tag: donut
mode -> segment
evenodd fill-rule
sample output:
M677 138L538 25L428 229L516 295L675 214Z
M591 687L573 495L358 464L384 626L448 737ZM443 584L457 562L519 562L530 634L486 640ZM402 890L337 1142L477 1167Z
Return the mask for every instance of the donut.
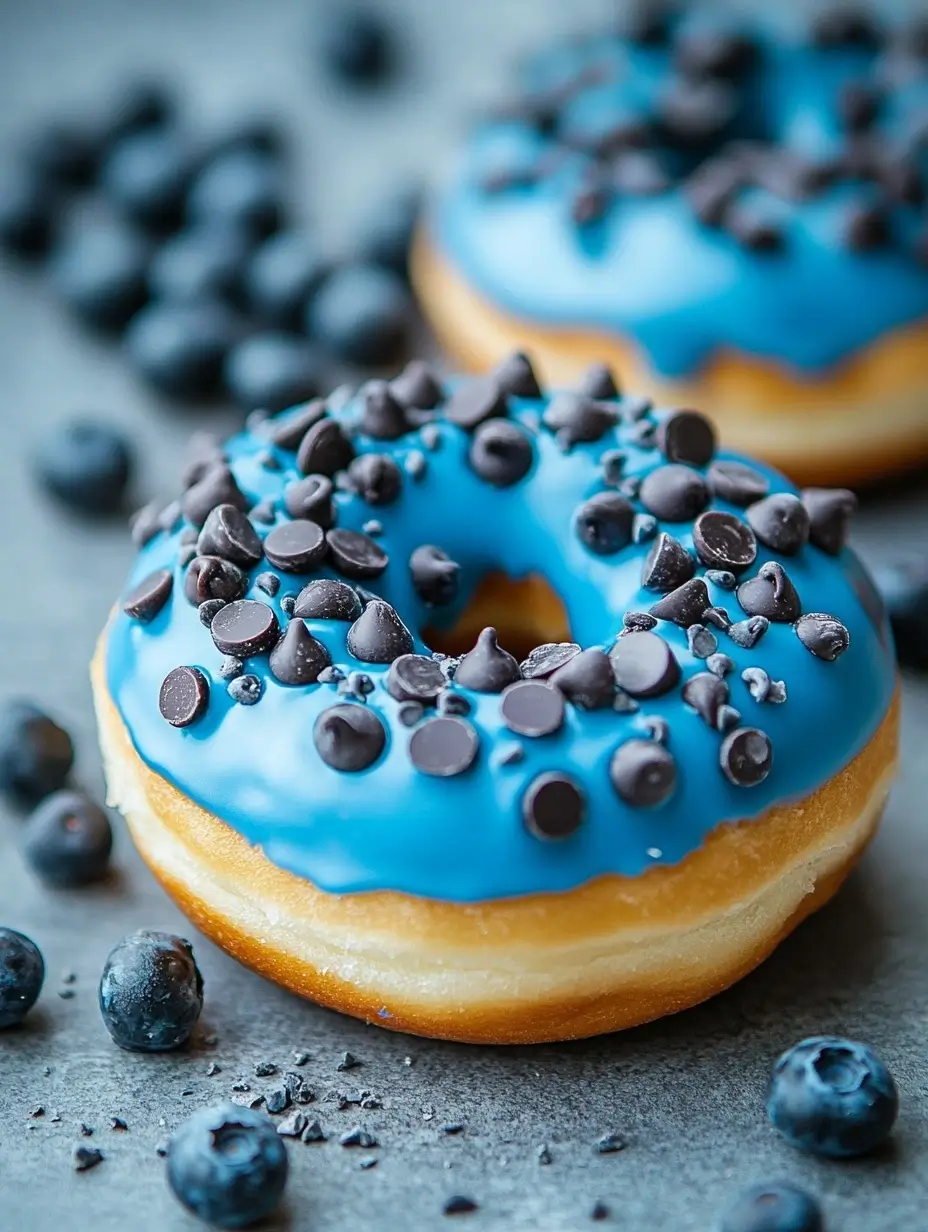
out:
M528 357L517 352L484 376L446 379L416 360L391 382L378 380L249 424L224 444L198 440L179 500L137 519L138 561L100 639L92 673L109 794L158 879L201 929L240 960L305 997L395 1029L463 1041L522 1042L579 1037L640 1023L707 999L751 970L798 922L831 897L874 833L894 774L897 751L896 668L885 616L868 576L844 541L855 500L848 490L795 489L770 468L718 450L711 420L696 411L657 412L646 398L542 391Z
M764 459L800 483L856 484L928 458L928 25L924 20L886 30L865 11L822 14L810 29L786 32L700 13L663 19L653 10L618 33L559 45L533 59L519 75L511 98L478 122L447 184L435 194L419 225L412 260L417 295L445 350L465 369L484 371L517 346L529 349L546 381L571 386L595 359L609 362L631 389L648 393L659 405L710 407L724 444Z

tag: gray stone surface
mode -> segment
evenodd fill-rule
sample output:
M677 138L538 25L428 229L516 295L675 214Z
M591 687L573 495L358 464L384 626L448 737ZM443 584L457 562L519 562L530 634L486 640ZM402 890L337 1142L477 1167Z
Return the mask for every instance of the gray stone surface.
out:
M142 1057L119 1052L108 1040L95 1005L96 982L107 950L126 932L142 925L191 931L142 866L120 828L112 883L78 894L44 892L26 871L17 852L17 817L0 814L0 920L34 935L48 959L48 987L26 1027L0 1037L0 1228L5 1232L85 1231L180 1232L197 1226L171 1198L155 1147L193 1108L219 1098L266 1057L287 1069L293 1048L311 1053L304 1071L320 1098L312 1108L332 1138L325 1145L291 1145L292 1173L285 1214L267 1228L329 1230L440 1227L442 1201L454 1192L474 1196L481 1208L459 1222L475 1229L585 1228L597 1198L613 1211L605 1227L683 1232L711 1227L717 1210L746 1182L785 1175L823 1195L831 1230L925 1229L924 1194L928 1176L928 1083L925 1078L928 848L926 841L928 687L907 679L903 771L882 835L838 901L789 940L762 969L712 1004L644 1029L575 1045L491 1050L402 1038L302 1003L245 971L194 933L207 991L206 1027L219 1041L178 1055ZM282 108L297 119L306 208L334 245L344 244L377 193L407 172L437 166L468 107L488 94L514 52L555 28L586 26L610 6L590 0L452 4L406 0L411 69L403 86L371 102L328 94L310 76L307 33L322 1L120 3L115 0L1 0L0 5L0 150L38 114L100 97L109 83L148 66L167 69L205 120L256 104ZM5 589L0 604L0 698L29 694L62 718L78 740L80 782L101 791L86 670L95 637L128 566L131 550L123 528L82 525L38 497L24 464L32 442L56 420L82 408L111 416L132 431L143 457L138 497L170 490L180 444L193 425L231 423L222 413L170 411L131 381L116 351L83 336L60 315L42 283L4 268L0 273L0 554ZM902 1092L902 1113L892 1149L869 1161L838 1166L800 1157L765 1125L761 1097L777 1052L808 1032L843 1031L876 1044L894 1070ZM860 541L867 554L926 538L928 503L917 487L896 488L860 515ZM80 1120L90 1125L106 1160L90 1174L74 1174L69 1160ZM364 1086L383 1096L383 1110L339 1110L323 1098L330 1088ZM357 1122L371 1129L381 1145L374 1152L344 1150L336 1136ZM625 1152L598 1156L595 1139L616 1130L629 1138ZM334 1067L346 1047L363 1060L364 1067L342 1076ZM65 971L76 973L72 999L57 996ZM439 1126L463 1121L464 1133L447 1138ZM124 1117L128 1132L109 1130L112 1115ZM536 1151L545 1142L553 1162L541 1166ZM255 1092L273 1083L251 1077Z

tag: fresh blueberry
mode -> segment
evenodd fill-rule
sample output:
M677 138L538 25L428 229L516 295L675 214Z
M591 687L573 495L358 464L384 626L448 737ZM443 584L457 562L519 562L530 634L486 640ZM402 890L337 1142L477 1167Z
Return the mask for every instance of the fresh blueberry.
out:
M166 232L178 227L183 220L186 198L194 169L194 158L189 141L182 133L171 127L155 127L129 136L118 142L104 161L101 172L101 185L106 196L116 209L142 227L157 232Z
M54 193L34 175L29 173L22 167L7 160L0 170L0 248L13 255L21 257L42 257L49 249L54 232L56 213L56 205Z
M421 194L416 190L404 190L385 200L371 217L362 232L359 246L362 259L392 271L408 281L409 271L409 253L421 203Z
M811 1195L787 1182L775 1182L768 1185L756 1185L745 1191L725 1214L719 1226L719 1232L825 1232L820 1205Z
M63 240L51 257L48 270L53 288L68 308L86 324L111 332L120 331L148 299L147 273L150 256L149 246L138 234L116 223L92 225L75 230Z
M211 226L218 225L238 227L259 239L271 234L280 227L283 215L281 170L276 158L248 149L232 149L207 163L196 179L190 192L188 205L191 221Z
M307 302L325 277L326 265L315 241L305 232L287 231L271 237L255 250L249 262L245 276L246 297L251 311L270 324L284 328L299 327Z
M44 487L64 503L81 512L93 514L108 514L122 508L133 468L133 457L129 444L122 433L107 424L81 419L60 425L45 440L37 452L35 462L37 474Z
M342 81L357 85L371 85L384 79L392 68L395 55L391 31L380 15L367 8L349 5L337 5L326 9L326 20L322 30L321 48L324 62L329 72Z
M97 156L97 145L88 128L80 123L66 120L54 120L41 125L29 133L22 150L23 162L39 181L55 188L67 189L86 185L95 175Z
M101 879L107 872L113 837L107 813L85 795L71 791L61 791L53 794L39 804L28 820L25 828L23 850L27 861L43 882L53 886L65 888L85 885Z
M165 127L176 118L176 103L173 93L166 83L153 80L139 80L125 84L112 97L106 109L106 114L99 127L99 144L107 149L126 138L147 130Z
M319 361L304 338L283 333L269 332L255 335L245 340L230 352L224 369L227 388L239 406L246 410L261 408L274 413L314 397L319 391L322 383Z
M182 1204L205 1222L227 1229L243 1228L268 1216L277 1208L285 1187L288 1171L287 1151L274 1124L264 1113L225 1102L217 1106L201 1109L180 1126L170 1140L168 1155L168 1180L175 1195Z
M115 1042L125 1050L147 1052L172 1050L186 1044L196 1025L203 1006L203 982L189 941L168 933L141 930L124 938L109 954L100 980L99 1001L104 1023Z
M815 1037L800 1042L781 1056L775 1066L767 1098L767 1113L773 1124L794 1147L819 1156L841 1158L859 1156L876 1148L889 1137L898 1112L898 1093L889 1071L869 1046L837 1037Z
M0 927L0 1029L9 1027L19 1023L37 1000L44 982L45 968L43 958L37 947L29 938L10 928Z
M173 302L217 298L234 302L240 295L244 268L250 249L248 237L235 228L210 226L193 228L177 233L163 244L153 258L149 278L152 296Z
M63 787L73 764L74 752L70 735L31 703L19 699L6 702L0 713L0 788L25 802L35 802Z
M218 393L221 387L223 367L227 354L238 338L240 328L238 319L227 307L213 300L195 303L154 302L137 315L126 332L125 343L130 360L137 371L157 390L176 398L208 398Z
M893 633L899 662L905 666L923 670L928 669L928 558L915 557L907 560L881 565L874 568L873 575L886 607Z
M411 302L402 281L395 274L371 265L353 264L341 267L330 275L310 302L307 311L307 326L311 336L324 348L342 360L364 365L386 364L399 359L406 349L411 328Z

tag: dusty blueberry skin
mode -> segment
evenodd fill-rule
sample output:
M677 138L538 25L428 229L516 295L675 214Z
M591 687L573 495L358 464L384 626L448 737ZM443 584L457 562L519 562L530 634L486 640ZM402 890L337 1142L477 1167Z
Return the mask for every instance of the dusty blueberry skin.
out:
M898 1095L891 1073L868 1045L836 1037L815 1037L802 1041L782 1055L775 1066L767 1100L768 1117L792 1146L809 1153L830 1158L848 1158L866 1154L882 1144L890 1134L898 1112Z
M27 861L44 883L58 887L73 887L85 885L101 879L107 871L113 840L112 829L105 811L91 799L79 792L61 791L50 795L33 811L25 827L23 850Z
M332 273L307 307L306 326L312 338L338 358L347 362L370 365L393 362L403 354L411 326L411 302L401 279L388 270L369 264L353 264L344 266Z
M72 421L55 429L38 449L35 460L37 474L43 486L61 502L82 513L93 514L108 514L121 508L133 470L133 457L130 444L122 433L106 424L85 419Z
M893 634L897 655L901 665L921 670L928 670L928 558L915 558L907 560L880 564L874 569L874 579L885 603Z
M178 1129L171 1139L168 1160L168 1179L174 1194L182 1204L207 1223L223 1228L234 1229L246 1227L268 1216L276 1209L284 1190L288 1173L288 1159L284 1145L273 1123L261 1112L226 1103L198 1111Z
M104 1023L116 1043L125 1050L149 1052L174 1050L186 1043L196 1026L203 1006L203 982L188 941L168 933L140 930L121 941L108 956L100 982L99 1001Z
M823 1232L824 1224L820 1206L812 1196L788 1182L755 1185L744 1192L727 1212L719 1225L718 1232Z
M41 953L30 939L13 929L0 928L0 1029L11 1027L19 1023L36 1002L44 982L45 966Z
M22 801L35 802L62 787L73 764L73 747L69 734L31 703L16 699L7 703L0 713L0 789Z

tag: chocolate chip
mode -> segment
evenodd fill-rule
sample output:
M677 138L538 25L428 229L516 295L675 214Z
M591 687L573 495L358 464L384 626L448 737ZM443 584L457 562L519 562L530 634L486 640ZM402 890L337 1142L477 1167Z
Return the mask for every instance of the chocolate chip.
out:
M258 463L263 469L274 472L278 472L283 469L282 465L274 454L269 450L258 455L257 459Z
M624 496L616 492L609 491L596 494L580 506L576 515L576 530L581 542L596 555L613 555L631 543L632 527L635 514L634 508Z
M706 660L706 665L710 672L720 677L723 677L733 671L735 666L733 660L727 655L723 653L712 653Z
M658 428L658 441L660 449L669 462L687 464L698 467L706 466L712 459L716 446L716 435L712 423L698 411L682 410L673 413L661 422Z
M304 619L326 619L346 621L355 621L362 613L362 605L356 591L343 582L328 578L313 580L304 587L296 598L293 608L292 616Z
M526 680L546 678L550 676L580 652L581 648L577 643L548 643L535 647L520 665L522 677Z
M888 216L880 206L871 204L861 204L851 208L845 221L844 232L844 240L848 247L854 252L869 252L883 247L892 239Z
M635 544L640 544L652 540L658 532L658 522L651 514L636 514L632 524L632 539Z
M696 519L693 530L694 545L702 562L708 566L733 572L740 572L750 567L756 559L757 545L754 532L741 519L732 514L715 510L710 510L702 514Z
M224 503L213 508L208 515L198 538L197 550L200 555L209 555L221 557L249 570L260 561L263 553L261 541L249 519L242 511L232 504Z
M744 170L735 160L719 157L704 161L685 183L685 193L690 205L699 221L709 227L720 227L724 224L733 201L744 186L745 180Z
M180 478L182 486L185 490L202 479L209 470L227 461L220 438L213 433L204 431L197 431L192 434L187 443L184 460Z
M243 673L243 664L241 660L233 656L224 656L220 664L219 670L219 674L221 678L228 681L237 677Z
M241 705L250 706L257 704L263 694L263 683L255 674L245 674L231 680L227 687L228 694L235 702Z
M387 553L374 540L360 532L337 528L328 531L326 535L330 557L335 568L346 577L359 580L371 579L380 576L386 568L389 561Z
M783 567L776 562L767 562L761 568L756 577L745 582L737 589L738 602L748 615L765 617L769 620L782 623L792 623L801 615L801 604L797 593Z
M672 180L666 169L660 156L643 150L625 150L614 157L611 163L611 182L613 187L620 195L643 196L655 196L665 192L672 186Z
M575 444L599 441L616 422L618 417L616 411L581 394L573 393L559 393L552 398L542 417L545 426L558 434L558 439L569 448Z
M833 662L848 649L850 639L848 630L838 619L823 613L809 613L800 617L795 626L796 632L804 646L815 656L828 662Z
M709 490L703 477L695 470L680 464L669 464L657 468L645 477L640 487L640 500L647 510L658 518L672 523L691 521L699 515L709 502Z
M538 737L550 734L558 730L563 724L565 709L563 696L553 685L537 680L520 680L508 686L503 692L500 704L500 713L508 728L520 735Z
M718 641L714 634L702 624L695 624L688 627L686 631L688 646L695 658L706 659L718 649Z
M777 493L751 505L746 511L747 520L761 543L784 555L795 555L809 539L810 525L809 515L799 498L787 493Z
M243 659L269 650L277 640L279 629L277 618L273 610L264 603L254 600L236 600L225 605L213 618L210 629L213 640L221 653Z
M190 562L185 575L185 595L191 604L198 605L208 600L219 599L227 602L242 597L247 589L247 576L235 565L219 557L213 556L197 556Z
M162 683L159 694L159 709L162 716L174 727L183 728L193 723L205 713L209 702L209 684L205 675L197 667L181 666L170 671Z
M786 237L782 225L765 212L754 206L735 205L728 212L725 222L726 228L742 247L753 252L777 252L783 249Z
M527 829L535 837L543 840L556 841L567 839L579 829L585 818L586 802L581 788L568 776L557 772L550 772L538 776L529 785L522 800L522 816Z
M623 615L623 634L630 632L649 631L655 629L658 622L656 618L647 613L631 611L627 612Z
M493 376L485 376L466 380L453 392L444 409L445 418L467 431L473 431L480 425L490 420L505 417L508 411L506 396Z
M624 468L627 458L623 450L605 450L600 459L600 464L602 468L604 482L612 487L616 487L622 482Z
M173 576L168 569L160 569L152 572L131 588L123 601L123 612L142 623L148 623L162 610L171 594L173 586Z
M562 692L569 702L585 710L599 709L611 705L615 692L615 677L609 656L601 649L587 649L576 655L566 664L557 670L551 678L551 683Z
M883 100L878 92L865 82L849 82L842 87L838 100L838 108L840 116L846 128L853 133L860 133L872 126L879 114Z
M316 523L306 520L296 520L276 526L268 535L264 542L264 551L271 564L286 573L308 573L323 561L327 551L326 533Z
M297 467L302 475L319 474L331 477L348 466L355 455L354 448L341 427L335 420L324 418L315 423L305 434L300 444L297 454Z
M445 1200L442 1207L442 1214L446 1216L451 1216L470 1213L478 1209L478 1203L466 1195L458 1195L452 1196Z
M834 4L817 15L812 23L811 32L813 43L824 50L853 46L872 48L881 45L883 34L867 6L850 4Z
M402 473L392 457L380 454L366 453L355 458L348 469L349 483L366 503L377 506L390 504L398 498L402 485Z
M757 47L750 39L742 35L722 30L697 29L684 32L678 39L674 48L676 62L682 72L689 77L737 77L749 69L756 59Z
M266 571L258 575L255 579L255 586L271 597L276 597L280 589L280 580L274 572Z
M604 217L610 203L610 195L605 185L592 183L581 188L574 196L570 204L570 215L574 222L580 226L584 226L597 222Z
M402 655L413 653L413 637L392 606L383 600L376 599L369 602L349 630L347 637L347 648L355 658L368 663L391 663Z
M524 430L512 422L502 419L489 419L480 423L475 430L468 455L469 464L478 476L494 486L503 488L511 486L520 481L531 469L534 458L532 442Z
M742 463L730 461L716 461L711 464L707 473L708 481L714 495L719 498L743 507L760 500L768 493L770 484L767 478L753 468Z
M609 769L610 777L614 790L624 802L635 808L652 808L663 804L675 790L677 775L676 764L670 752L661 745L651 740L633 739L620 746L612 756Z
M409 560L409 566L414 588L420 599L432 606L442 606L452 602L456 598L458 590L460 567L458 563L452 560L439 548L433 545L422 545L413 551Z
M660 101L660 121L670 141L687 148L702 146L721 139L736 115L738 99L736 91L726 83L712 79L698 81L679 78L664 95Z
M383 724L376 714L366 706L348 703L342 703L331 707L318 715L313 728L313 739L317 751L326 765L343 772L356 772L364 770L374 763L383 751L386 741L386 734Z
M695 562L689 552L674 537L662 531L655 540L642 566L641 585L646 589L661 593L673 590L694 576L695 570Z
M211 624L213 618L220 609L225 606L227 601L222 599L208 599L198 605L198 617L201 623L208 628Z
M456 684L480 692L499 693L507 686L520 678L519 665L513 656L499 646L495 628L487 627L482 630L473 649L464 655L457 667L454 678Z
M442 715L455 715L462 716L470 713L471 705L467 698L460 694L455 693L447 689L438 696L437 703L438 712Z
M720 764L723 772L734 785L742 787L752 787L762 782L768 775L772 765L773 757L772 745L767 735L758 729L748 728L737 728L724 737L720 751Z
M578 392L596 400L614 400L620 397L620 388L611 369L604 363L593 363L583 373L578 384Z
M413 701L414 702L405 702L400 705L397 712L400 722L407 727L414 727L417 723L421 721L425 714L425 708L421 703Z
M843 489L830 489L810 488L802 491L801 498L809 518L809 538L813 545L831 555L839 555L847 540L852 516L857 507L857 499L853 492Z
M390 388L393 395L403 407L430 410L438 406L444 395L441 381L429 364L420 359L414 359L408 363L400 375L391 382Z
M727 684L716 674L705 672L690 677L685 683L682 691L683 701L694 710L713 730L717 729L719 709L729 701L729 690Z
M281 683L289 685L308 685L316 682L321 671L332 662L329 653L324 645L310 634L303 620L298 618L290 620L283 635L270 653L269 664L271 674Z
M542 392L530 360L524 352L514 351L497 364L491 375L503 393L529 399L538 399L542 397Z
M157 535L162 528L160 524L160 517L162 506L160 501L152 501L133 514L130 520L130 530L132 543L138 548L145 546Z
M308 431L326 415L326 405L323 399L317 398L312 400L295 412L282 417L279 423L275 418L270 424L270 439L276 446L294 452Z
M249 502L239 488L231 471L226 465L218 463L211 466L196 483L187 489L182 499L182 508L185 516L195 527L202 527L211 511L220 504L230 504L241 510L247 510Z
M423 773L437 777L450 777L466 771L473 763L477 755L479 744L477 732L468 722L456 717L438 717L427 721L414 731L409 744L409 756L414 766Z
M649 613L656 618L671 621L684 628L702 621L710 603L708 592L704 581L700 578L693 578L670 592L649 609Z
M764 615L754 615L747 620L732 624L728 630L728 634L736 644L746 649L753 648L769 628L769 621Z
M634 698L659 696L674 688L679 678L679 666L668 643L658 635L652 632L643 631L631 633L619 639L609 654L615 680L619 687Z
M400 701L416 701L427 704L433 704L441 691L447 687L448 682L438 663L427 655L413 654L403 654L392 661L386 679L386 687L391 696Z
M334 489L331 479L322 475L309 475L302 479L288 483L284 490L284 506L291 518L310 520L326 530L331 528L335 521L335 511L333 500Z
M253 507L250 514L252 522L257 522L264 525L271 525L275 520L275 516L276 502L271 498L266 498Z
M717 586L721 589L728 591L734 590L737 584L737 580L734 574L727 570L708 569L705 574L706 580Z

